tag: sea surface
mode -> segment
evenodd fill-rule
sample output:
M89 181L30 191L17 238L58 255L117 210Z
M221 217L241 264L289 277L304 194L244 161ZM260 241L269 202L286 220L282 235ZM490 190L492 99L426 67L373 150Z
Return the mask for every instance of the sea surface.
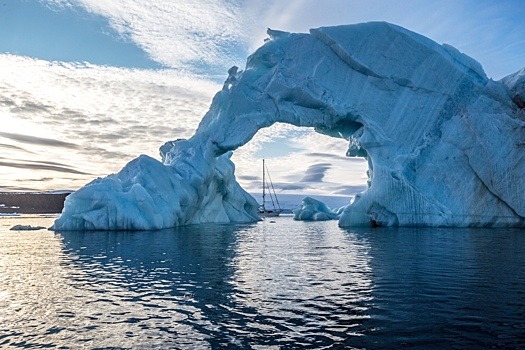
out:
M295 222L289 216L246 225L202 225L150 232L91 232L11 231L13 225L51 226L54 216L0 217L0 348L123 349L418 349L525 349L525 231L514 229L417 229L411 228L341 229L336 222Z

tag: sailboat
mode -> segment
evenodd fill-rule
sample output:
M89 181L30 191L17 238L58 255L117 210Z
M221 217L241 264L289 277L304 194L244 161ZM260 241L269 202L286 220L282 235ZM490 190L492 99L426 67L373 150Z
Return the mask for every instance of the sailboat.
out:
M263 175L263 183L262 200L262 204L259 208L258 215L266 217L276 217L280 215L282 211L279 203L267 168L265 165L265 161L263 158L263 169L262 167ZM269 196L272 204L272 209L266 208L266 193L267 191ZM266 174L268 178L268 183L266 180Z

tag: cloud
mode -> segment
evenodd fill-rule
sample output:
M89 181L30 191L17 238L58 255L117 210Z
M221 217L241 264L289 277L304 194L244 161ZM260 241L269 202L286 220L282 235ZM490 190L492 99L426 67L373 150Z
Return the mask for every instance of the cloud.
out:
M333 190L332 194L341 195L347 195L349 196L362 192L367 189L367 185L362 184L364 185L345 185L337 186L332 189Z
M51 161L44 161L28 160L27 162L37 164L46 165L63 167L67 167L68 166L62 163ZM26 161L25 160L8 158L4 157L0 157L0 161L7 162L15 162L19 163L22 162L26 162Z
M262 181L261 178L262 177L251 175L240 175L242 176L237 176L238 179L248 181L258 181L258 182Z
M91 174L73 169L67 166L49 165L42 162L8 162L0 161L0 166L7 167L24 169L31 170L44 170L53 171L72 174L85 175L91 175Z
M27 150L22 147L17 146L9 144L6 144L0 143L0 148L2 148L12 150L20 151L29 153L33 153Z
M11 185L3 186L5 185L0 185L0 190L6 191L9 192L23 192L27 191L29 192L38 191L38 188L32 187L23 186L17 185Z
M250 39L254 34L256 19L256 13L250 12L259 7L250 5L256 1L202 0L198 1L188 0L157 0L153 2L146 2L138 0L105 1L91 0L40 0L48 5L57 8L82 6L87 11L107 18L111 28L124 38L132 41L149 54L152 59L169 67L207 74L225 74L229 66L243 64L248 53Z
M167 136L174 138L189 136L206 110L214 93L220 89L219 85L207 80L181 74L171 70L153 71L115 68L90 65L54 63L8 55L0 55L0 95L16 102L3 107L12 115L45 124L58 129L65 138L72 134L75 140L79 134L98 140L99 134L101 139L107 139L109 134L120 135L132 132L135 127L141 129L140 137L147 138L160 136L164 141ZM95 132L85 124L103 127ZM47 110L42 114L43 105Z
M331 164L329 163L317 163L319 164L314 164L309 166L305 172L304 176L301 180L301 182L322 182L326 172L331 168Z
M278 189L285 191L305 190L309 188L309 186L304 184L298 183L279 183L279 182L274 184L275 188Z
M342 161L347 162L356 162L361 163L363 160L363 158L355 157L348 157L345 155L321 152L314 152L310 153L306 153L305 156L308 157L325 159L329 159Z
M2 137L24 143L37 145L68 148L71 149L76 149L80 147L75 144L58 140L27 135L12 133L0 132L0 137Z
M3 123L1 134L4 156L12 160L19 159L27 163L52 159L67 167L61 170L76 169L74 182L59 174L45 185L51 190L64 185L68 188L76 188L91 180L93 176L102 176L120 170L126 163L140 154L145 154L158 158L158 148L166 141L191 136L207 109L214 93L220 89L220 85L212 81L170 70L145 70L104 67L87 64L51 62L6 54L0 54L0 119ZM21 171L30 170L32 166L16 166L19 171L8 181L17 181L26 177Z

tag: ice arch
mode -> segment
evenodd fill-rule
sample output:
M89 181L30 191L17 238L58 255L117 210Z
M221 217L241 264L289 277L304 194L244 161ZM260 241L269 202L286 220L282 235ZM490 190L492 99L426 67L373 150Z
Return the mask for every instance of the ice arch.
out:
M161 147L162 163L144 155L131 162L119 173L92 182L69 197L62 215L55 223L54 229L157 229L185 224L207 222L243 222L257 220L257 203L235 181L233 163L229 160L230 152L248 142L258 130L278 122L313 127L319 132L349 140L348 156L366 156L369 162L370 186L341 216L340 225L479 226L525 226L524 184L525 162L523 158L525 139L524 113L512 99L508 86L488 79L479 63L448 45L440 45L424 37L389 23L368 23L354 25L313 29L307 34L295 34L268 30L270 39L249 58L244 72L232 67L222 90L216 96L193 137L168 143Z

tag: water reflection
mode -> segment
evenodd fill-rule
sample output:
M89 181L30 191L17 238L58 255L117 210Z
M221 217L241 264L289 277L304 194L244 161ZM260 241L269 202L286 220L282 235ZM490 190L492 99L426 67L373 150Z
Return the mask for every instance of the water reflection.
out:
M246 230L250 226L218 225L200 225L153 232L62 232L66 253L72 257L71 263L77 267L78 275L72 277L74 283L91 292L98 297L84 302L97 312L91 315L95 324L117 324L122 335L108 339L114 347L114 339L120 339L120 346L150 348L169 347L184 348L191 347L204 348L221 340L220 318L227 310L221 306L227 299L230 287L225 282L231 274L227 263L234 252L230 247L235 241L236 232ZM104 339L93 339L96 344L104 343ZM103 330L102 336L107 337L107 330Z
M367 239L362 236L347 233L337 228L336 223L315 223L305 224L287 219L285 225L265 222L254 225L199 225L155 232L62 232L64 250L69 259L65 266L69 271L74 265L76 273L70 277L70 281L84 291L90 291L92 296L83 296L88 312L75 318L89 318L96 324L110 325L119 324L117 328L127 336L118 343L123 347L143 341L145 330L151 332L147 345L180 347L245 348L267 345L302 347L315 347L342 342L350 336L356 335L353 329L365 317L371 289ZM117 338L115 333L105 328L101 334L112 334ZM92 342L105 344L104 339L96 338Z
M525 250L525 231L515 229L441 229L401 228L381 229L370 230L370 266L373 272L373 306L369 309L370 317L359 326L369 330L363 339L348 339L347 345L371 348L387 348L408 347L426 349L461 348L465 349L484 348L521 348L525 346Z
M370 229L340 230L335 222L306 223L278 217L275 223L268 221L250 225L202 225L152 232L14 232L0 224L0 348L56 347L73 348L172 348L176 349L241 348L360 348L375 349L409 347L414 348L524 348L525 342L525 234L522 230Z

